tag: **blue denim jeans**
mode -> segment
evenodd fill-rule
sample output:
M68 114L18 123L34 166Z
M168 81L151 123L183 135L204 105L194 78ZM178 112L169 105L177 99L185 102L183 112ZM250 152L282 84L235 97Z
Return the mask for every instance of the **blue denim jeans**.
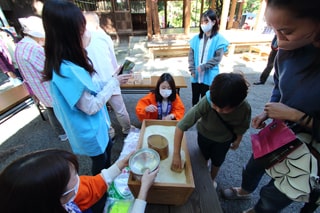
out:
M274 180L272 179L269 183L261 188L260 194L260 198L254 208L256 213L275 213L279 212L286 207L292 203L293 201L290 199L284 194L277 189L274 185Z
M275 213L279 212L286 207L292 203L293 201L284 194L277 189L274 185L274 180L271 180L268 184L262 187L260 193L260 198L254 208L256 213ZM255 190L265 172L265 170L263 166L253 159L252 155L247 164L244 168L242 175L242 182L241 187L246 191L251 193ZM304 207L300 211L300 213L310 213L315 211L318 206L313 202L309 202L311 203L306 203ZM320 190L318 191L313 191L311 195L312 195L310 201L315 201L319 198L320 194Z

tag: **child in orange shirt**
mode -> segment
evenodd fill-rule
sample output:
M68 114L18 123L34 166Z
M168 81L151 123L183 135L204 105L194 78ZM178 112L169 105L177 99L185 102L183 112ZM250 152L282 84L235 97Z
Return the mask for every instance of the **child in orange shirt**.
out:
M163 73L160 77L156 85L155 90L151 92L139 100L136 106L136 114L139 120L142 121L145 119L174 120L180 120L184 115L185 110L184 105L178 94L176 92L176 88L174 80L172 76L168 73Z

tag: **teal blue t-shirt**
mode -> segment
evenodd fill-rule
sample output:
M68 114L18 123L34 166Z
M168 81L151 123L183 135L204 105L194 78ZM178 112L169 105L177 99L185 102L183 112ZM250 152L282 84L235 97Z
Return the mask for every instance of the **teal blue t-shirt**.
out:
M106 149L108 142L109 142L108 129L104 113L108 115L105 106L95 114L89 115L78 109L76 105L85 90L94 95L96 95L97 88L93 83L90 74L83 68L68 61L63 61L60 67L62 77L53 72L53 76L50 84L53 103L54 112L64 129L67 135L73 152L76 154L91 156L96 156L102 154Z

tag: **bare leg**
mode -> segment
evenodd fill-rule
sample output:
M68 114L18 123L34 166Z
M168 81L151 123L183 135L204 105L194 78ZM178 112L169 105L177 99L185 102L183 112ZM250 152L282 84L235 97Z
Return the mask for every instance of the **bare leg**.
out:
M216 167L212 165L211 168L211 176L212 180L216 180L215 179L220 168L221 167Z

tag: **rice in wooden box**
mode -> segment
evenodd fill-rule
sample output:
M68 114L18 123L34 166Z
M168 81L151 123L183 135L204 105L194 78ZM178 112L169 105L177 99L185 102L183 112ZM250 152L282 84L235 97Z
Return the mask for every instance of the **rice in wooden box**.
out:
M148 194L147 201L149 203L158 204L177 205L181 205L185 203L195 188L190 158L186 142L184 136L181 144L182 150L182 158L184 155L185 161L185 168L182 173L178 173L171 171L170 167L171 165L173 152L174 136L175 127L178 121L149 120L148 119L143 121L140 133L140 135L137 149L143 148L148 146L147 140L148 136L155 134L159 134L165 137L168 141L169 153L168 157L160 162L160 169L155 182L150 189ZM131 191L135 197L137 197L140 189L141 184L140 181L135 179L133 174L131 173L128 180L128 185Z

